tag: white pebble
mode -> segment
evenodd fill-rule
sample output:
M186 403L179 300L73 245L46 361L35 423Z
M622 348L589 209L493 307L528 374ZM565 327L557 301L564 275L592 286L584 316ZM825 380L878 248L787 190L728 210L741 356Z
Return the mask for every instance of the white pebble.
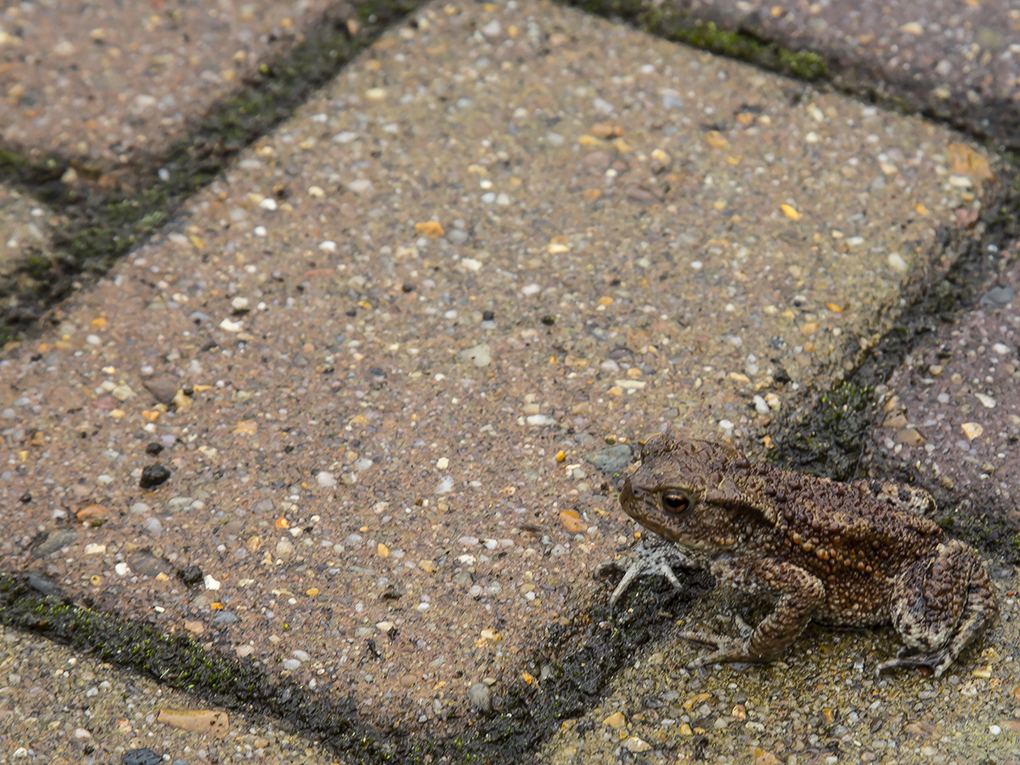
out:
M537 414L535 415L530 415L525 418L526 424L533 426L541 426L554 425L556 424L556 420L550 416L543 414Z
M267 197L262 200L259 204L259 207L265 210L270 211L274 211L278 209L278 204L274 199Z
M753 399L755 406L756 411L761 414L765 414L769 413L770 409L769 405L763 397L759 395L755 395Z
M887 259L889 266L895 271L902 274L908 270L908 266L905 260L897 253L890 253Z
M204 582L206 589L211 590L219 590L222 584L211 575L205 575Z
M329 252L335 252L337 249L337 245L335 241L329 240L325 240L318 245L319 249Z
M127 563L121 562L116 564L114 569L117 575L121 576L125 576L131 573L130 569Z
M525 296L531 296L541 292L541 286L535 283L530 284L522 288L521 293Z
M336 480L333 474L325 471L321 471L316 476L316 480L319 486L323 488L333 488L336 484Z

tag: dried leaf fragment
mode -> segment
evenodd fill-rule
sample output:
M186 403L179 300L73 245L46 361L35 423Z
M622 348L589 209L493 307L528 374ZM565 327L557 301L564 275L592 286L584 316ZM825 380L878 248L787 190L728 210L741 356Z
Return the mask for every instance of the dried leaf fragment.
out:
M219 712L211 710L177 710L165 709L160 711L156 721L184 730L196 731L204 733L210 733L217 738L223 738L229 731L229 715L225 712Z

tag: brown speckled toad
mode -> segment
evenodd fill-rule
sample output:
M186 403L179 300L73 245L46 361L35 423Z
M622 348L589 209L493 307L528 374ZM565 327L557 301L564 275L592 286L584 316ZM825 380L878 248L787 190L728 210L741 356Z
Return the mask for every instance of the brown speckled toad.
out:
M877 671L906 666L931 666L939 678L984 625L994 620L998 609L989 578L975 550L947 536L938 526L919 513L935 507L932 498L923 491L867 482L840 483L787 471L749 460L732 447L701 441L680 442L656 438L645 447L643 464L628 479L619 498L626 513L673 545L652 538L613 596L613 603L637 574L657 572L673 578L670 564L706 570L721 584L774 601L774 609L741 639L705 632L686 632L683 637L717 647L691 666L728 661L765 662L778 658L811 620L831 626L868 627L892 623L906 645L896 657L879 665Z

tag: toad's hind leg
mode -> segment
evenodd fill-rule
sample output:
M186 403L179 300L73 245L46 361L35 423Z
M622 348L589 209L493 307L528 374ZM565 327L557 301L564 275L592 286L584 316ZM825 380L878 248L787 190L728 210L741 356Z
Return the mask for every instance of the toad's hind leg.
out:
M932 558L916 563L901 575L894 586L892 615L893 625L902 638L905 646L896 658L882 663L877 668L878 674L887 669L912 666L929 666L934 668L935 678L940 677L984 626L994 620L998 609L987 572L973 549L955 539L939 545Z

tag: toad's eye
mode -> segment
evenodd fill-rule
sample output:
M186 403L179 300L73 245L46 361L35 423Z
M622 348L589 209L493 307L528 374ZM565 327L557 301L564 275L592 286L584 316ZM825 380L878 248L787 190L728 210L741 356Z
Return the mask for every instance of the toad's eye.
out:
M688 498L683 493L673 490L668 490L663 493L661 498L663 507L666 512L674 514L680 514L687 510L690 505Z

